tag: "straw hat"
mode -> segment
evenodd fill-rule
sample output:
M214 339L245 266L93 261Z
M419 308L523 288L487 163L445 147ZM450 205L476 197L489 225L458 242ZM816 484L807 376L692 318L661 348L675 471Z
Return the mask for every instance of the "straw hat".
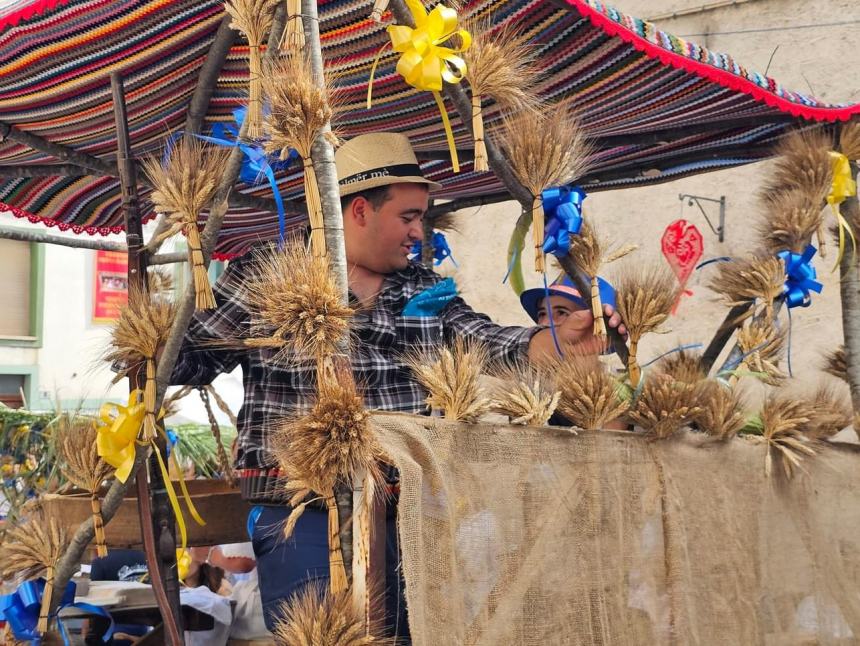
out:
M336 151L335 158L341 197L366 190L396 183L415 183L426 184L431 190L440 189L441 185L424 178L414 152L407 137L398 133L373 133L358 136L348 141Z

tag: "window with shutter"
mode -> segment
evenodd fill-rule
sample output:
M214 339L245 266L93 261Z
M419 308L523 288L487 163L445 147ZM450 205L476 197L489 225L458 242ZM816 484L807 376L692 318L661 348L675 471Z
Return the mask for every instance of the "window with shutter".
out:
M30 243L12 240L0 239L0 311L0 338L25 339L35 338L31 315L31 292L32 268Z

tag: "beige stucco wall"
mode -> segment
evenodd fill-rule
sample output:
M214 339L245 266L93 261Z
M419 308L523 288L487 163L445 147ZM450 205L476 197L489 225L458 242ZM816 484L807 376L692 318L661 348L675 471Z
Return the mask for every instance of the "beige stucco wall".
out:
M678 35L711 32L712 36L692 38L718 51L730 52L742 65L763 72L776 46L769 73L787 87L808 92L810 84L818 97L834 102L860 102L860 67L856 31L860 24L860 4L850 1L810 3L791 0L753 0L744 4L680 18L657 21L659 27ZM641 246L637 256L642 262L664 262L660 253L660 238L666 225L681 217L696 224L705 237L704 258L740 254L754 242L753 219L761 216L754 196L770 166L765 162L736 169L696 176L656 186L595 193L586 199L586 217L619 242L635 242ZM510 202L461 212L458 217L462 233L448 236L460 269L455 273L466 298L473 306L503 323L528 323L511 288L500 283L506 270L507 242L519 212L517 203ZM829 253L827 259L815 261L825 289L810 308L792 310L792 361L795 373L803 386L822 378L816 367L822 352L842 340L837 274L830 273L836 255ZM705 286L711 271L705 269L692 275L689 285L695 294L683 302L666 335L652 336L643 342L640 355L644 360L681 343L700 342L707 344L726 311ZM679 193L727 199L726 240L721 245L696 208L679 201ZM644 17L699 5L703 2L621 0L615 3L621 10ZM726 35L712 33L853 20L858 24ZM539 276L527 273L527 286L539 286ZM716 223L717 207L711 204L709 214ZM531 270L530 258L523 265Z

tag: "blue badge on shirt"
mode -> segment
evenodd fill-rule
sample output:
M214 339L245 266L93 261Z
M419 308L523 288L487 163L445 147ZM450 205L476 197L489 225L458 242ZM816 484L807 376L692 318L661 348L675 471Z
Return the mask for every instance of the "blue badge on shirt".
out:
M407 303L402 312L401 316L424 317L435 316L452 300L457 296L457 290L455 282L452 278L446 278L432 287L426 289L412 297Z

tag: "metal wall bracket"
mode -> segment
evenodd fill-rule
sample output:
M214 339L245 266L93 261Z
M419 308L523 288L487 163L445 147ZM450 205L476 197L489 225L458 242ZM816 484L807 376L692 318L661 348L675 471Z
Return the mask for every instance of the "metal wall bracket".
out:
M694 204L698 207L705 219L711 231L717 235L720 243L724 242L725 226L726 199L724 195L717 199L707 197L685 194L679 194L679 200L683 201L686 199L689 206ZM719 215L718 226L715 228L703 206L700 202L711 202L719 205Z

